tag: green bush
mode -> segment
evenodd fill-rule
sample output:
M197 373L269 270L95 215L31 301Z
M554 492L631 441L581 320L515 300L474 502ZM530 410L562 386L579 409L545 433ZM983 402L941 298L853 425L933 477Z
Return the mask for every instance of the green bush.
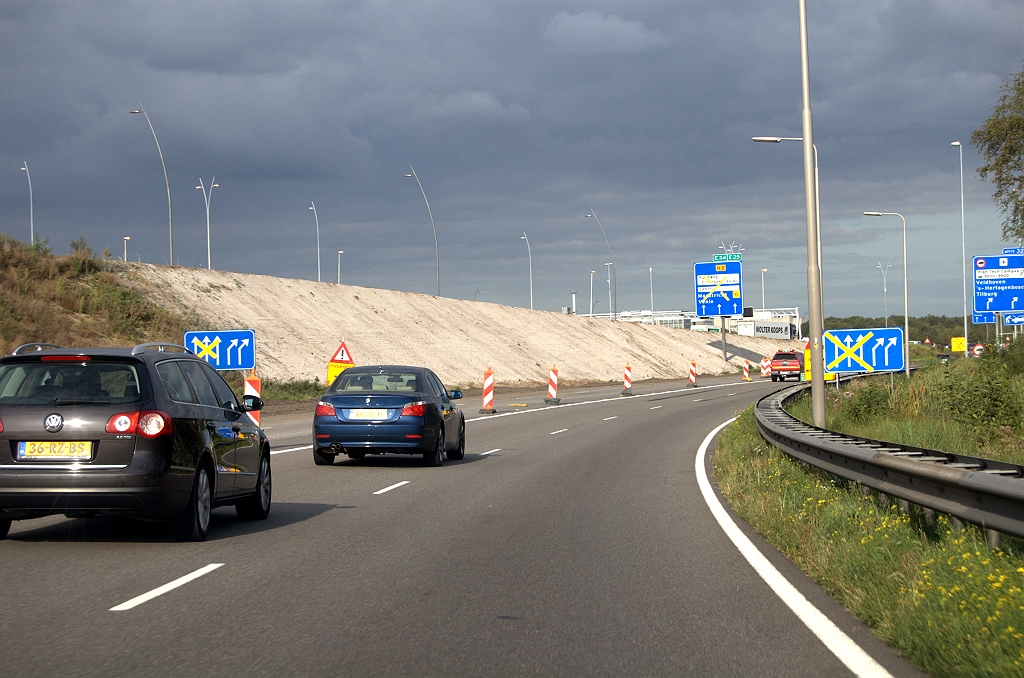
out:
M1020 430L1024 419L1024 403L1021 398L1020 389L1009 372L1002 364L992 361L987 364L982 362L979 369L947 370L941 389L943 404L957 422L978 429L991 429L1008 426L1011 430Z

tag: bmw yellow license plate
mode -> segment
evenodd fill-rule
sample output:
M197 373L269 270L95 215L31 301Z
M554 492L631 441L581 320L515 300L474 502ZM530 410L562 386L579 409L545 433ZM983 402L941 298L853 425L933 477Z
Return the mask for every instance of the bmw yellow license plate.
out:
M92 458L92 443L87 441L49 441L45 442L29 441L22 441L18 443L17 459L22 460L38 459L45 460L87 460Z
M378 421L383 420L388 418L388 409L352 409L350 412L350 419L371 420Z

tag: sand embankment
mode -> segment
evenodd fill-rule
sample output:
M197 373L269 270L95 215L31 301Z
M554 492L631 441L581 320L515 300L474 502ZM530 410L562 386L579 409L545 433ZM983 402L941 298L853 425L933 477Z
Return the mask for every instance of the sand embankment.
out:
M728 335L730 364L723 361L716 334L628 323L396 291L201 269L130 264L122 275L155 302L169 309L195 313L217 329L255 328L257 340L257 371L262 377L277 380L326 378L326 364L343 339L358 364L411 364L431 367L448 385L480 385L484 369L492 366L498 383L527 385L547 382L548 369L557 362L562 384L620 380L625 363L631 363L634 380L686 377L691 359L697 360L698 374L734 372L742 368L743 357L754 362L782 347L801 347L801 342Z

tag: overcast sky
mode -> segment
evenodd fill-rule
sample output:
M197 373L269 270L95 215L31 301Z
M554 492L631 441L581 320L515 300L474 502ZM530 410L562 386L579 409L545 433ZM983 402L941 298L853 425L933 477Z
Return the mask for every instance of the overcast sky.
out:
M427 293L435 291L433 242L426 206L414 180L402 177L413 164L430 201L440 248L441 295L529 306L529 272L524 230L532 246L535 307L558 311L577 290L579 311L588 311L592 269L598 312L608 312L605 243L594 219L583 218L592 207L606 230L618 273L618 309L649 309L649 268L653 268L655 307L693 311L693 262L709 260L722 242L743 245L746 305L760 306L760 269L764 267L767 306L807 306L801 143L754 144L752 135L801 136L798 16L796 0L676 2L116 2L68 3L3 0L0 14L0 230L25 241L29 235L29 195L23 161L31 169L36 233L62 254L80 234L94 249L122 253L122 236L130 236L129 259L160 264L168 262L167 195L155 143L143 116L129 114L141 98L161 143L172 194L175 264L206 266L206 211L198 182L217 177L210 208L212 262L215 269L317 279L314 201L320 218L322 278L335 281L340 248L343 283ZM958 315L962 311L959 168L955 140L964 141L967 256L999 252L1001 216L990 203L991 186L977 179L978 154L967 140L996 104L999 85L1024 62L1024 10L1018 1L808 1L814 137L819 151L826 315L882 315L882 277L875 264L890 261L889 312L902 312L901 222L897 217L867 218L862 211L898 211L908 217L910 313Z

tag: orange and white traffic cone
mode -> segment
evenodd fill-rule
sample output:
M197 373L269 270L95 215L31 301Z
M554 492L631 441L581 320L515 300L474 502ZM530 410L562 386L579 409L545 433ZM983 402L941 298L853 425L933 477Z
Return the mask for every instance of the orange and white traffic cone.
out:
M493 405L494 374L490 366L484 372L482 404L482 408L478 411L482 414L494 414L496 411Z
M244 395L247 396L251 395L256 397L260 397L261 389L261 380L252 369L249 375L245 380L244 389ZM260 411L250 411L246 413L254 422L258 427L260 424Z
M633 394L631 387L632 383L631 366L627 363L624 369L623 384L623 389L620 395L623 396L632 396Z
M558 381L558 374L557 365L553 365L549 373L549 378L548 395L545 399L545 403L552 404L558 404L561 400L557 397Z
M749 360L744 359L743 370L743 375L742 380L746 382L750 382L751 380L749 373Z
M692 360L690 365L689 374L689 383L691 387L696 387L696 376L697 378L696 361Z

